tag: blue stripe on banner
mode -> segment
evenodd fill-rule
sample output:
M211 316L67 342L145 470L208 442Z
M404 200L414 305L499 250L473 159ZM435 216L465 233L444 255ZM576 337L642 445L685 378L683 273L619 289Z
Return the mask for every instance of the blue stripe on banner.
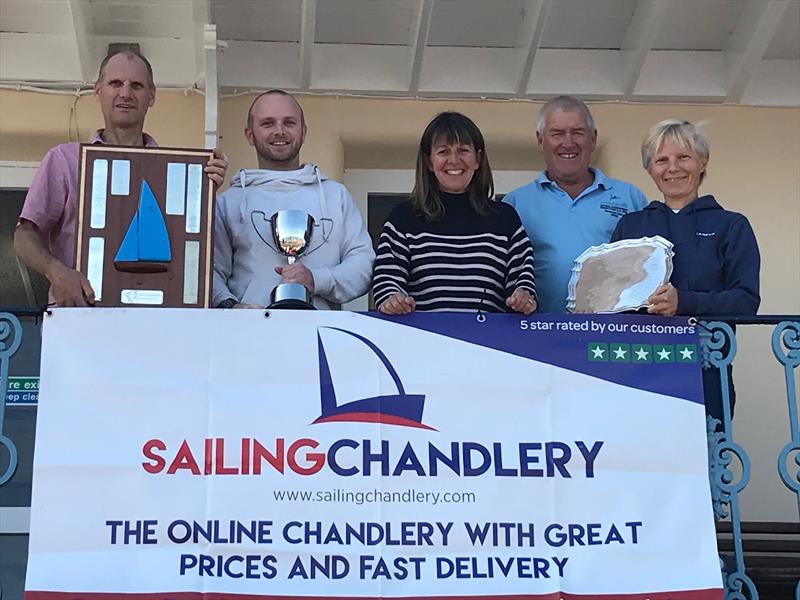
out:
M701 365L698 326L688 324L688 317L661 317L645 315L534 315L527 317L516 314L488 313L485 322L480 322L475 314L453 313L444 320L439 313L418 312L401 316L388 316L372 311L370 316L497 350L588 375L629 387L671 396L703 404ZM486 336L486 323L491 323L492 336Z

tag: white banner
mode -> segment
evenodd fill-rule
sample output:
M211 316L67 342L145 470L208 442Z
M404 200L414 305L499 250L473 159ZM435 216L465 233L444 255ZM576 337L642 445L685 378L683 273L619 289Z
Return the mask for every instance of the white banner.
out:
M281 312L162 309L57 309L45 319L26 600L77 598L139 599L298 598L677 598L722 599L721 582L707 472L707 448L695 330L677 318L489 315L484 323L469 315L418 315L390 320L371 314L313 311Z

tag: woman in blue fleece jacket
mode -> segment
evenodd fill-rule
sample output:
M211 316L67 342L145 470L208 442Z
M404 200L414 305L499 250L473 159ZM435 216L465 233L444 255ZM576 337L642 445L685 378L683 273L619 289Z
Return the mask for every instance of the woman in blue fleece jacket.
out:
M652 128L642 145L642 163L663 195L665 202L652 202L643 210L626 215L620 219L610 241L660 235L674 244L673 271L669 283L659 287L649 299L648 312L667 316L678 315L714 316L719 315L751 315L756 313L760 303L759 288L760 256L755 236L747 218L740 214L723 209L711 195L698 196L698 190L705 176L709 155L708 143L697 127L690 122L670 119L661 122ZM721 392L717 370L704 371L707 412L718 419L722 418ZM731 399L733 403L733 389L731 385Z

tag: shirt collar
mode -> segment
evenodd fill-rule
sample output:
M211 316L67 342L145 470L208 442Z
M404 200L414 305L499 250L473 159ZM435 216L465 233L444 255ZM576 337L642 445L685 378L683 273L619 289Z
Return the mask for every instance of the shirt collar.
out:
M613 186L609 180L601 170L594 167L590 167L590 171L594 173L594 179L593 184L590 188L596 187L605 189L609 189Z
M95 131L88 141L89 144L96 144L107 145L103 137L104 129L101 128ZM149 148L153 148L158 147L158 145L153 137L148 134L143 132L144 147Z
M602 171L595 167L589 167L590 172L592 172L594 176L593 182L581 194L591 191L598 188L608 189L612 187L612 184ZM535 181L541 188L552 186L558 187L558 184L547 176L546 170L543 169L539 174Z

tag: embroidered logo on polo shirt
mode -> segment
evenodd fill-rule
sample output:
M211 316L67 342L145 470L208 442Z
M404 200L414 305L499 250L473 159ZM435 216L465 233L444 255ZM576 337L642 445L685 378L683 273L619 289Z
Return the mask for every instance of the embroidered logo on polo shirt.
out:
M696 232L696 235L702 237L712 237L716 235L716 232Z
M600 208L611 216L619 218L627 214L629 211L627 207L623 205L606 203L600 203Z

